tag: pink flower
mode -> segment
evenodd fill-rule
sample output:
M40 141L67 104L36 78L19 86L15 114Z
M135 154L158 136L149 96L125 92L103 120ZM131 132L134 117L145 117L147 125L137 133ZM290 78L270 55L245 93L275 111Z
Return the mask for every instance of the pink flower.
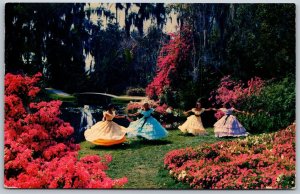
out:
M295 125L292 125L287 128L270 135L265 135L249 137L245 140L239 140L228 142L219 142L212 144L208 144L202 145L196 148L192 148L173 150L166 154L164 162L166 168L172 172L170 175L179 180L188 182L192 188L201 189L252 189L271 188L275 189L282 188L283 184L285 188L294 188L295 180ZM291 180L289 184L281 182L286 177ZM182 179L183 171L189 179ZM272 149L267 149L270 145ZM262 143L267 142L267 144Z
M111 188L123 186L127 181L126 177L114 180L108 177L104 171L108 169L108 165L112 159L110 155L105 155L103 160L98 155L84 157L78 160L78 155L79 145L73 142L71 136L74 131L73 127L59 118L61 101L39 102L32 102L40 89L35 86L41 75L37 74L31 78L19 75L7 74L5 77L5 99L4 148L4 183L6 187L21 188ZM24 104L28 104L25 110Z

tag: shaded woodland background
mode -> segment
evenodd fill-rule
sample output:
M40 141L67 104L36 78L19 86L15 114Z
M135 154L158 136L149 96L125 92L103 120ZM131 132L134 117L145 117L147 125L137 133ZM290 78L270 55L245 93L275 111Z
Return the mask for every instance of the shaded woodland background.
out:
M5 98L4 186L11 188L121 188L155 188L184 189L188 188L219 189L295 189L295 113L296 107L295 76L295 4L175 4L141 3L92 4L74 3L7 3L5 9ZM133 140L128 143L109 148L93 147L85 141L79 145L73 142L74 137L81 141L80 136L85 129L83 105L90 105L92 112L90 118L101 121L103 109L109 102L114 102L122 114L134 113L141 106L140 102L131 102L137 99L143 99L146 95L151 98L151 106L156 109L154 115L169 131L168 139L155 141ZM208 132L207 136L192 136L181 134L177 127L187 119L183 112L192 108L199 98L205 108L211 107L218 108L229 102L236 108L250 114L235 113L235 115L251 136L237 141L230 138L224 139L215 138L212 126L222 116L222 111L208 111L200 116ZM96 101L103 102L99 105L85 96L86 101L81 104L77 92L97 92L115 94L106 101L95 94ZM60 93L67 92L67 98L53 98ZM173 24L179 25L175 32L167 30ZM171 105L174 109L171 113L166 111ZM125 17L117 17L121 12Z
M18 73L32 75L38 72L43 72L43 86L57 88L71 93L88 91L118 94L124 94L128 88L145 88L152 80L156 73L158 56L163 45L170 41L170 35L163 30L172 11L176 13L179 32L187 25L191 33L188 38L189 46L185 61L180 67L178 74L180 80L170 85L170 90L175 91L180 95L173 103L170 99L168 104L177 104L184 108L193 104L198 98L209 99L211 91L217 87L222 77L230 74L234 79L246 81L253 77L258 76L265 80L280 80L286 77L295 79L295 4L171 4L149 3L115 3L115 12L125 12L125 18L118 18L111 10L104 6L93 8L87 4L79 3L60 4L55 3L47 4L40 3L29 4L7 3L5 11L5 56L6 72ZM87 68L86 59L89 55L94 58L94 63ZM144 22L151 19L155 22L145 29ZM95 23L91 19L95 14L103 17ZM120 19L124 19L125 26L119 26ZM138 8L136 12L130 11L133 6ZM171 98L165 97L166 102Z

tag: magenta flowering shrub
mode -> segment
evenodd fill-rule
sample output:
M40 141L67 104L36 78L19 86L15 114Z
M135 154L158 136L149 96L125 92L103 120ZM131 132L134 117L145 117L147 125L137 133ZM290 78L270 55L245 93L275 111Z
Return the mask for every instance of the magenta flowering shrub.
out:
M220 142L209 145L207 144L194 149L190 148L184 149L174 150L166 154L164 161L165 166L173 177L180 181L187 183L193 188L198 189L289 189L295 187L295 125L291 125L285 129L271 134L264 134L257 136L248 137L245 139L227 142Z
M232 80L231 76L229 75L222 78L218 88L214 91L210 93L212 96L208 99L215 102L212 104L222 104L231 103L235 105L241 100L252 95L259 95L262 89L265 84L265 81L258 77L251 78L247 83L247 85L244 84L240 81L236 81Z
M142 107L142 103L140 102L131 102L127 104L126 111L133 113L140 109Z
M187 60L188 54L190 50L190 44L191 28L186 24L179 33L170 33L170 41L162 46L158 57L156 67L157 65L157 71L155 76L150 84L146 88L146 94L149 98L154 99L161 96L165 91L168 87L173 87L172 85L176 77L180 76L178 73L178 67L182 61Z
M102 157L96 156L88 156L78 159L79 144L75 144L71 137L74 131L73 127L59 118L60 109L61 101L39 102L33 102L40 89L36 85L42 74L37 74L31 77L10 74L6 74L5 79L5 112L4 135L4 183L5 187L20 188L108 188L121 187L127 182L127 178L113 179L107 176L105 172L108 168L108 164L111 160L111 156L107 155Z
M158 102L157 102L153 100L147 100L145 101L131 102L128 103L126 107L126 111L131 112L133 113L142 108L143 104L146 102L150 105L150 107L155 109L158 105Z
M157 106L155 109L156 112L162 114L166 114L166 109L167 111L168 105L167 104L164 104Z
M151 108L155 109L156 112L160 114L165 114L166 112L167 107L168 109L168 105L166 104L159 105L159 102L157 102L153 100L147 100L147 102L150 106ZM142 107L145 102L143 101L139 101L141 102L131 102L127 104L126 110L129 112L133 112L133 113L137 111L137 110L142 108Z

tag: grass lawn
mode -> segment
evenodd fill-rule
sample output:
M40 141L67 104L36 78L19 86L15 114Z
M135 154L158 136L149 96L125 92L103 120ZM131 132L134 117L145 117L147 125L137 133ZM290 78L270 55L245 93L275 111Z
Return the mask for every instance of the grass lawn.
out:
M67 93L64 92L60 90L57 90L53 88L45 88L45 90L47 94L49 97L50 98L54 100L60 100L66 102L74 102L76 99L76 97Z
M127 143L110 147L105 147L97 146L85 141L81 143L81 149L79 153L80 157L89 154L97 154L101 156L105 154L112 154L113 159L107 172L108 175L113 178L120 178L124 176L128 177L128 182L125 186L125 188L132 189L138 189L142 188L153 189L189 189L189 186L179 182L173 179L168 175L168 171L163 168L163 162L165 154L171 150L188 147L195 147L205 142L208 143L212 143L223 140L229 140L232 138L224 139L214 138L213 128L208 128L209 135L205 136L198 136L184 135L178 130L169 130L169 136L165 139L152 141L137 139L130 139Z
M73 96L60 96L62 95L51 93L53 94L48 94L49 97L54 100L60 100L64 102L73 102L77 99Z

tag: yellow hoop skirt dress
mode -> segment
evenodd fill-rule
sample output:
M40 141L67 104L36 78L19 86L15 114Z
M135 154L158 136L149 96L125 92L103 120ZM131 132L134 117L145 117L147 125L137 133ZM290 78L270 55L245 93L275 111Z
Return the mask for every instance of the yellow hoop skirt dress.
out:
M126 141L126 136L125 138L126 132L126 128L121 126L111 120L115 117L115 112L112 113L114 114L111 114L107 112L103 112L103 117L107 120L98 122L89 129L86 130L84 134L86 140L94 144L104 146L109 146L122 143Z
M195 114L190 116L189 116L185 122L181 125L178 128L184 133L190 133L194 135L207 135L207 133L204 127L203 126L202 121L200 116L204 111L205 109L203 108L199 111L198 111L194 108L193 107L192 112Z

